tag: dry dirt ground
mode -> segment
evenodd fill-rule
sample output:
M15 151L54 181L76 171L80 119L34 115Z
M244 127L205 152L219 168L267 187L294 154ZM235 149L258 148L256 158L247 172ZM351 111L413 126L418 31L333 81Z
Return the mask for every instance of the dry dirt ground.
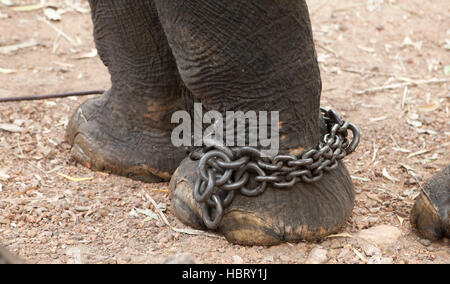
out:
M396 0L372 1L350 0L328 1L309 1L315 38L324 85L321 105L333 107L361 128L363 137L358 151L345 160L354 181L357 192L353 215L340 235L315 243L286 244L270 247L244 247L230 244L223 239L174 231L155 215L154 199L173 227L185 228L173 215L166 184L147 184L103 173L93 172L75 163L69 156L70 147L65 138L65 127L70 115L85 98L71 98L42 101L0 104L0 167L0 242L30 263L157 263L174 254L186 254L199 263L449 263L449 239L431 242L419 237L409 223L409 213L422 185L449 162L450 8L448 1ZM56 1L54 5L63 13L59 21L45 20L44 8L26 7L19 11L9 4L21 6L40 3L36 1L0 0L0 97L104 89L110 85L108 73L98 57L93 56L92 25L85 1Z

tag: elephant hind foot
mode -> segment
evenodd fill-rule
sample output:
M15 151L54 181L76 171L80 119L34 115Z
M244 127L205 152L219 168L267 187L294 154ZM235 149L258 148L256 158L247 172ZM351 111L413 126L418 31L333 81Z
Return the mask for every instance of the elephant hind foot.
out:
M157 114L151 112L151 105L159 110L167 111L167 105L174 105L173 101L162 107L160 103L147 99L148 102L131 102L121 101L113 97L111 90L100 97L87 100L77 109L71 118L67 130L68 139L72 146L71 155L76 161L89 168L95 170L107 172L147 182L155 182L168 181L176 168L185 155L185 151L181 148L175 148L170 141L170 130L152 127L152 117L158 119Z
M411 222L417 229L421 235L429 239L436 240L445 237L450 237L450 164L444 170L432 178L424 187L422 192L417 199L411 213Z
M354 201L354 189L345 166L341 162L335 170L325 173L321 180L312 184L300 183L289 189L281 190L268 186L264 193L256 197L246 197L237 192L232 203L225 209L223 218L219 225L218 230L231 243L243 245L274 245L284 242L297 242L303 240L313 241L321 239L331 234L338 232L347 221L351 214ZM173 176L169 186L172 202L172 208L177 218L185 224L197 229L207 229L202 220L203 212L193 196L193 190L196 177L196 170L198 162L185 158Z
M23 261L18 257L10 252L0 245L0 264L23 264Z

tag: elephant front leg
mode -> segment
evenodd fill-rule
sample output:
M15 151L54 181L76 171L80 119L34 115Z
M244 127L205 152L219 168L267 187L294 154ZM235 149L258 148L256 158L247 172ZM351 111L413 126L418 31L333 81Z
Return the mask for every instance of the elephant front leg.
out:
M94 39L100 56L111 76L112 88L102 96L87 101L76 110L70 121L67 131L69 141L73 144L72 155L76 160L87 167L150 182L168 180L185 155L185 151L170 144L171 127L170 120L173 112L182 108L182 95L188 93L180 82L176 65L158 19L156 10L152 1L142 0L133 1L129 0L114 1L110 0L90 0L94 29Z
M294 156L318 145L321 138L321 121L319 113L321 82L307 6L304 0L191 0L177 1L155 0L161 22L176 60L182 80L206 111L217 111L225 117L227 111L279 112L279 154ZM303 182L293 174L289 178L296 181L289 189L282 190L275 187L273 183L267 185L263 194L252 197L237 192L231 205L225 207L223 217L217 227L230 242L249 245L269 245L287 241L311 240L318 239L337 231L344 225L352 212L354 197L354 189L349 175L342 162L336 162L334 170L324 172L322 178L310 183ZM174 212L180 220L193 227L205 228L205 219L214 218L214 211L203 210L206 203L216 203L216 215L223 200L209 200L201 204L193 192L198 175L199 162L186 158L172 177L170 187ZM254 175L250 179L248 186L256 182Z

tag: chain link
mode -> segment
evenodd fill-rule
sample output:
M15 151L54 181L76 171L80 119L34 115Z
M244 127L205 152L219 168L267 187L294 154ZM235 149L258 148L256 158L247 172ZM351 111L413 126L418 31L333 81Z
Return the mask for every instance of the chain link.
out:
M222 219L225 208L231 204L237 191L244 196L254 197L262 194L269 184L280 190L291 188L298 182L311 183L319 181L325 173L337 168L339 160L352 153L358 145L360 140L360 131L355 125L343 120L333 109L320 108L326 123L328 131L316 148L303 152L298 155L278 155L272 158L264 157L258 149L250 147L237 147L231 148L223 146L204 147L190 153L190 159L200 161L197 170L197 179L194 186L193 197L200 204L205 225L210 229L217 229ZM347 140L349 130L353 135L352 141Z

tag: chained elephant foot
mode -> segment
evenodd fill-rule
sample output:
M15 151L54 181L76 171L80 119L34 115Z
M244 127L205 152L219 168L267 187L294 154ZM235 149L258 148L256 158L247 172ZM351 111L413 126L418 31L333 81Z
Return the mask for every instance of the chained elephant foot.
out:
M348 173L344 165L340 161L338 167L332 171L324 173L323 178L313 183L297 183L290 189L277 189L269 185L263 194L255 197L249 197L236 193L234 199L230 205L224 209L224 215L217 229L229 242L244 245L274 245L283 242L297 242L301 240L318 240L330 234L338 232L351 215L354 201L354 189ZM203 212L200 205L194 199L193 192L197 175L196 170L199 162L186 158L181 164L172 178L170 185L170 191L173 209L178 219L187 225L197 229L206 229L203 219Z
M71 119L67 128L68 141L73 145L71 152L72 157L78 162L87 167L94 170L107 172L147 182L154 182L167 181L185 155L185 151L180 148L175 148L170 141L170 130L152 127L151 123L152 113L147 111L150 105L157 109L167 110L161 105L150 102L140 102L133 104L112 97L110 90L102 96L88 100L77 109ZM146 106L146 111L142 111L138 104Z
M420 234L429 239L436 240L445 237L450 237L450 168L449 164L444 170L435 176L425 185L414 206L411 213L411 222L417 229Z

